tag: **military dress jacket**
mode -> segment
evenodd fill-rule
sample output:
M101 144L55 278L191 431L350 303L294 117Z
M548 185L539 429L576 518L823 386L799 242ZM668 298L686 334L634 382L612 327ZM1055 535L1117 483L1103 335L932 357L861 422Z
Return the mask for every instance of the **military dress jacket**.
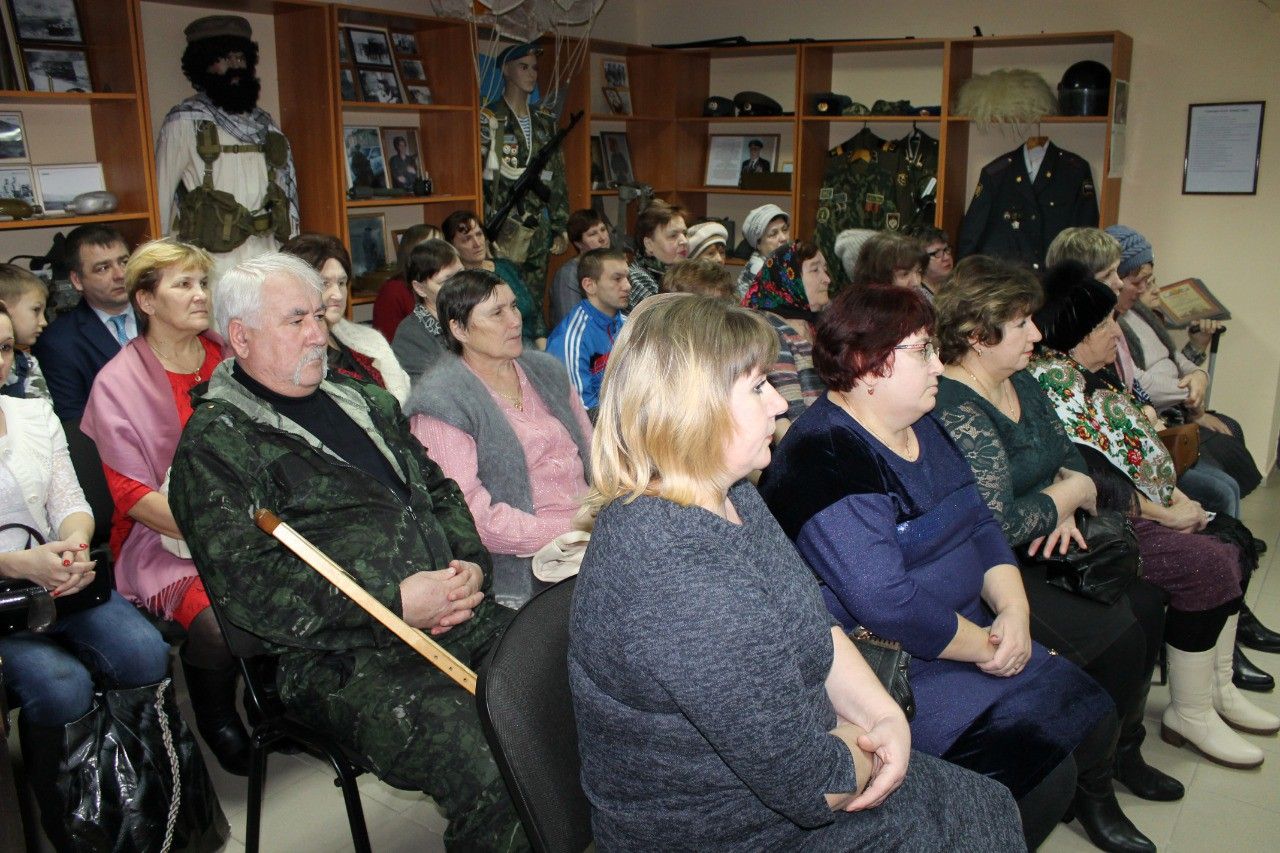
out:
M216 369L208 383L193 394L194 411L179 442L172 468L170 495L172 509L211 597L230 622L262 638L270 650L279 654L282 680L303 676L308 667L330 654L381 649L402 642L310 567L254 525L253 511L269 508L351 574L375 599L401 615L400 582L415 572L445 569L451 559L471 560L485 569L487 590L492 565L460 491L413 437L396 400L382 389L343 378L329 378L320 386L369 437L408 487L408 501L328 450L315 436L277 412L232 376L230 359ZM470 621L439 638L446 646L465 641Z
M1061 231L1072 226L1098 227L1099 210L1090 166L1085 159L1050 142L1034 181L1029 177L1022 146L988 163L982 170L971 201L960 226L956 246L958 260L973 254L986 254L1022 263L1034 269L1043 267L1048 246Z
M548 111L534 107L530 109L532 145L531 150L518 120L506 101L500 98L486 105L480 112L481 161L483 173L484 210L486 216L499 209L509 197L512 188L523 172L533 153L542 149L557 131L556 117ZM552 197L545 204L533 194L527 194L523 203L524 213L545 213L549 220L549 232L553 235L566 231L569 212L564 155L562 146L552 157L542 173L542 181L550 191Z

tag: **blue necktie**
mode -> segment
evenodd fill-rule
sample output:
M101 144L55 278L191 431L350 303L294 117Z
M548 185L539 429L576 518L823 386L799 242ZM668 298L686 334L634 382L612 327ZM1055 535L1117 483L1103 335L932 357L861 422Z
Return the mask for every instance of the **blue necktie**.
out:
M129 342L129 338L125 326L127 319L127 315L123 314L119 314L108 318L114 330L117 339L122 347Z

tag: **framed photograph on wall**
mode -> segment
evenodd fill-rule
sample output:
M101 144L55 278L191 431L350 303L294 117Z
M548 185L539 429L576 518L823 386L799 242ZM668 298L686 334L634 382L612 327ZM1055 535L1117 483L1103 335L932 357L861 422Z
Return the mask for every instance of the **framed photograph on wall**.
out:
M93 91L86 55L83 50L43 48L28 48L23 48L23 60L27 73L29 87L32 91L47 92L80 92L87 93Z
M345 28L339 28L338 34L339 62L342 64L350 64L352 60L350 47L347 32Z
M347 126L344 130L344 146L346 153L348 188L360 187L387 188L385 162L377 127Z
M605 86L625 89L629 88L629 77L626 59L616 58L602 58L602 72Z
M359 84L365 102L405 104L405 98L398 79L394 71L377 69L359 68L358 72Z
M729 135L711 134L709 138L707 161L704 179L704 186L738 187L743 174L773 172L780 144L780 135L774 134Z
M632 115L631 98L628 89L605 86L602 91L611 114L616 115Z
M340 87L341 99L344 101L359 101L359 92L356 81L354 68L340 68Z
M388 31L382 28L348 26L346 29L351 40L354 59L359 64L392 67L392 55Z
M83 43L83 37L77 12L75 0L9 0L17 37L25 41Z
M39 198L31 167L27 166L17 166L13 167L0 167L0 198L22 200L34 206L40 206L41 202Z
M0 112L0 164L24 163L29 161L29 151L21 112Z
M405 86L411 103L422 105L429 105L433 103L433 96L430 87L425 85L417 85L412 84Z
M427 78L422 61L418 59L399 59L399 67L401 78L405 83L414 82L425 82Z
M358 277L387 266L386 229L385 215L381 213L350 214L348 228L353 274Z
M627 136L626 132L601 132L600 137L603 153L603 161L606 184L610 186L620 183L635 183L635 178Z
M605 189L606 183L604 165L603 145L599 135L592 135L590 140L591 162L591 186L592 190Z
M93 191L101 191L106 189L101 162L75 164L38 166L34 168L37 187L46 212L57 212L64 211L73 198L82 193Z
M397 56L402 57L415 57L419 56L419 52L418 45L415 33L407 31L391 31L392 45Z
M384 127L380 129L382 147L387 159L387 172L390 187L412 191L414 182L423 176L418 132L416 128L402 127Z

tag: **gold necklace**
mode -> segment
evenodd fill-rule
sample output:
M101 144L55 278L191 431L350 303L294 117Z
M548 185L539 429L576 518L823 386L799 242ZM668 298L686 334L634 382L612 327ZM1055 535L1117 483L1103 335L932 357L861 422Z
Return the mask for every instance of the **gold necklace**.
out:
M843 403L843 408L855 421L875 437L890 450L908 461L914 461L918 455L919 451L918 443L914 455L911 451L912 440L915 432L908 427L904 447L900 450L896 448L880 433L857 416L845 392L837 391Z
M1012 419L1014 419L1014 407L1009 397L1008 388L1002 385L1001 402L995 399L996 395L962 362L957 362L957 366L971 377L977 385L982 394Z
M200 378L199 373L204 361L204 348L199 342L198 338L193 340L199 351L199 360L195 368L191 370L185 369L182 363L176 355L170 355L163 352L148 338L144 337L147 344L164 366L166 362L175 368L172 372L183 374L195 374L198 382Z

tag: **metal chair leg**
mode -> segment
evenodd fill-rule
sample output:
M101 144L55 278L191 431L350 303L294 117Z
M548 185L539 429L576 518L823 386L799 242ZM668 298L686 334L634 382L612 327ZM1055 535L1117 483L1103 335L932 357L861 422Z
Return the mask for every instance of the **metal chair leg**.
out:
M267 769L268 749L254 743L251 747L251 765L249 775L245 838L245 853L258 853L262 805Z
M338 777L334 783L342 788L355 853L372 853L368 832L357 782L357 775L346 761L330 755L330 761Z

